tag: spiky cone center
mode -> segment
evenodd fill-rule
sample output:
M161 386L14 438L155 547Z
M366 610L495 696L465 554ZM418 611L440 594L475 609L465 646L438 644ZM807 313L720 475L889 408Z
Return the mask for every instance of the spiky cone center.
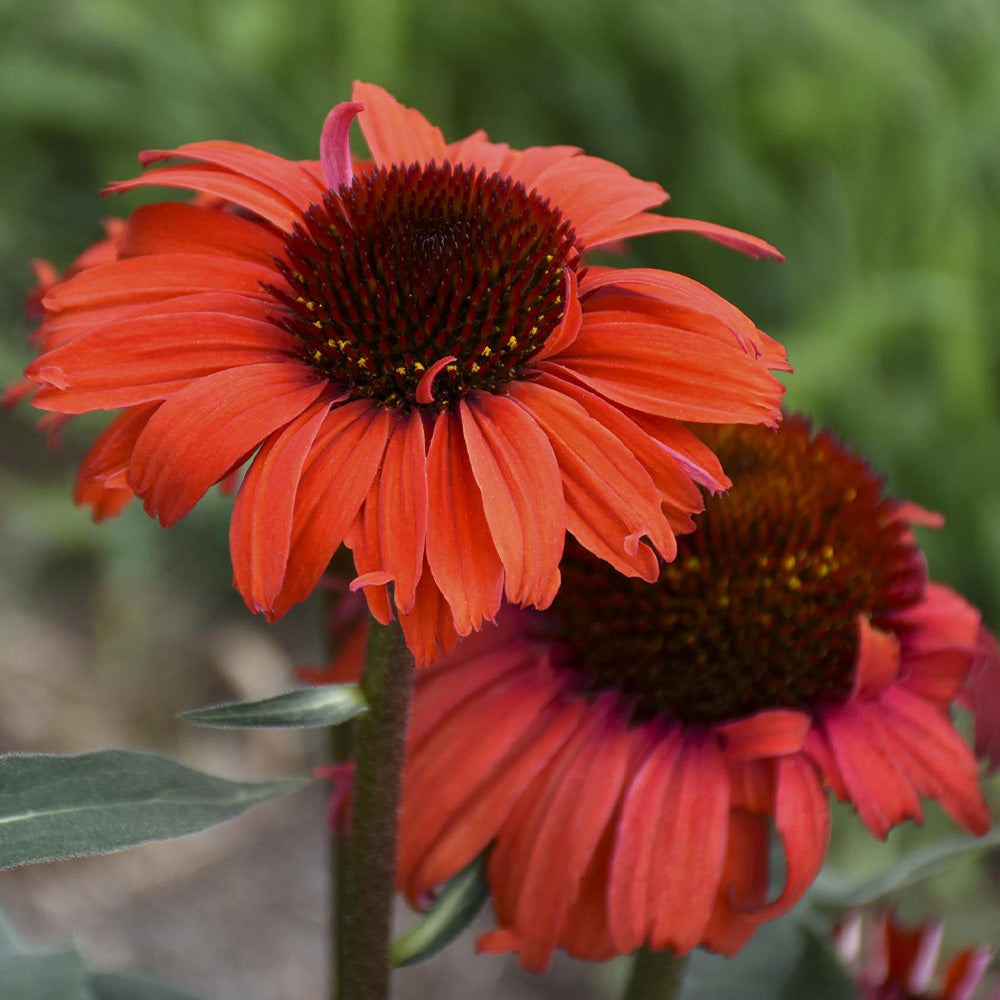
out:
M497 391L520 374L561 321L565 308L565 267L575 268L580 258L572 226L546 201L505 176L449 163L433 163L371 168L309 208L285 240L284 258L276 262L290 289L268 288L283 308L274 318L302 343L302 359L335 383L349 386L354 394L404 411L421 405L441 410L473 390Z
M759 427L726 427L705 432L735 484L728 494L709 498L694 533L680 538L677 560L662 567L658 584L623 578L578 546L570 547L562 565L562 584L547 621L560 639L561 659L587 693L615 689L631 703L633 722L642 722L660 716L693 724L709 724L739 718L770 708L808 709L846 702L852 689L859 644L858 615L866 616L875 627L900 631L899 614L920 600L926 581L923 559L895 500L883 496L883 481L825 431L813 439L807 420L790 417L777 433Z

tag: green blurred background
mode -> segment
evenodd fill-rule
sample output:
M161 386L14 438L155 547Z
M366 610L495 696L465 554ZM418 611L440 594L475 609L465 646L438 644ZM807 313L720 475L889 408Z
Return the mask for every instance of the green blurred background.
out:
M788 379L788 402L828 424L886 473L892 490L947 515L946 529L922 534L933 575L963 591L1000 628L1000 80L1000 5L994 0L622 0L618 2L354 0L350 3L200 0L0 0L0 312L0 378L11 381L30 355L20 304L33 283L28 261L41 256L62 267L100 234L99 219L135 207L137 197L98 202L103 183L136 174L138 150L209 138L237 139L295 158L315 155L319 124L357 76L381 83L456 138L480 126L513 145L573 143L666 186L674 212L746 229L774 242L788 257L784 265L755 262L689 235L659 236L636 241L624 261L686 272L725 294L786 346L797 372ZM78 749L113 742L165 748L192 758L212 747L236 771L241 753L184 733L173 720L174 711L215 697L260 695L287 685L290 664L318 656L318 608L301 608L275 629L251 619L232 592L225 538L229 502L215 497L167 534L135 510L98 529L68 502L73 465L96 425L74 421L54 452L33 429L35 414L23 405L0 423L0 665L8 694L0 713L4 749ZM985 919L986 940L1000 940L997 911L986 902L959 925L968 941ZM852 828L838 836L839 854L870 866L867 841ZM276 762L298 761L299 750L286 745ZM952 891L981 882L978 868Z

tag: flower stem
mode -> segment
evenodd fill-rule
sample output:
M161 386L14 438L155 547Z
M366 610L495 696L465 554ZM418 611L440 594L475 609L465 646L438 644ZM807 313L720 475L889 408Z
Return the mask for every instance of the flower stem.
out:
M394 896L396 838L407 724L413 685L413 662L397 622L386 626L371 621L363 687L370 709L357 719L355 748L356 762L351 834L349 839L341 917L339 1000L381 1000L388 995L391 919Z
M629 980L623 1000L679 1000L688 961L688 955L679 956L670 950L655 952L642 947L635 955Z

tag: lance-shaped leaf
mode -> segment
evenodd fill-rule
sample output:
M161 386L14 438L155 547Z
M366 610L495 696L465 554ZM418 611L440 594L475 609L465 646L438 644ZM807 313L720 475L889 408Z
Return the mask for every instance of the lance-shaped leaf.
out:
M415 964L428 958L444 948L469 925L489 898L489 889L485 875L485 855L478 858L449 881L420 921L409 931L392 943L392 963L397 967Z
M846 880L824 872L809 897L815 906L835 909L867 906L935 875L951 864L975 852L1000 846L1000 825L978 838L962 835L950 837L903 855L881 872L860 882Z
M360 687L355 684L336 684L293 690L264 700L232 703L188 711L182 714L182 718L197 725L227 728L292 727L304 728L334 726L347 721L366 711L368 707Z
M308 782L306 778L284 778L261 782L234 782L207 775L152 753L121 750L105 750L77 755L8 755L0 758L0 869L31 863L114 851L152 841L182 836L233 818L253 805L292 792Z

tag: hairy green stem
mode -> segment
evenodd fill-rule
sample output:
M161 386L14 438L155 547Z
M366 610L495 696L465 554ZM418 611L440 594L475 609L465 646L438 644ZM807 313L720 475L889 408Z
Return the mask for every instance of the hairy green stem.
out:
M671 951L654 952L642 947L635 955L629 980L623 1000L679 1000L689 956L679 956Z
M391 919L394 896L396 838L407 724L414 679L413 661L397 622L386 626L371 621L363 687L370 709L356 720L354 797L340 923L338 1000L381 1000L388 996L390 969Z

